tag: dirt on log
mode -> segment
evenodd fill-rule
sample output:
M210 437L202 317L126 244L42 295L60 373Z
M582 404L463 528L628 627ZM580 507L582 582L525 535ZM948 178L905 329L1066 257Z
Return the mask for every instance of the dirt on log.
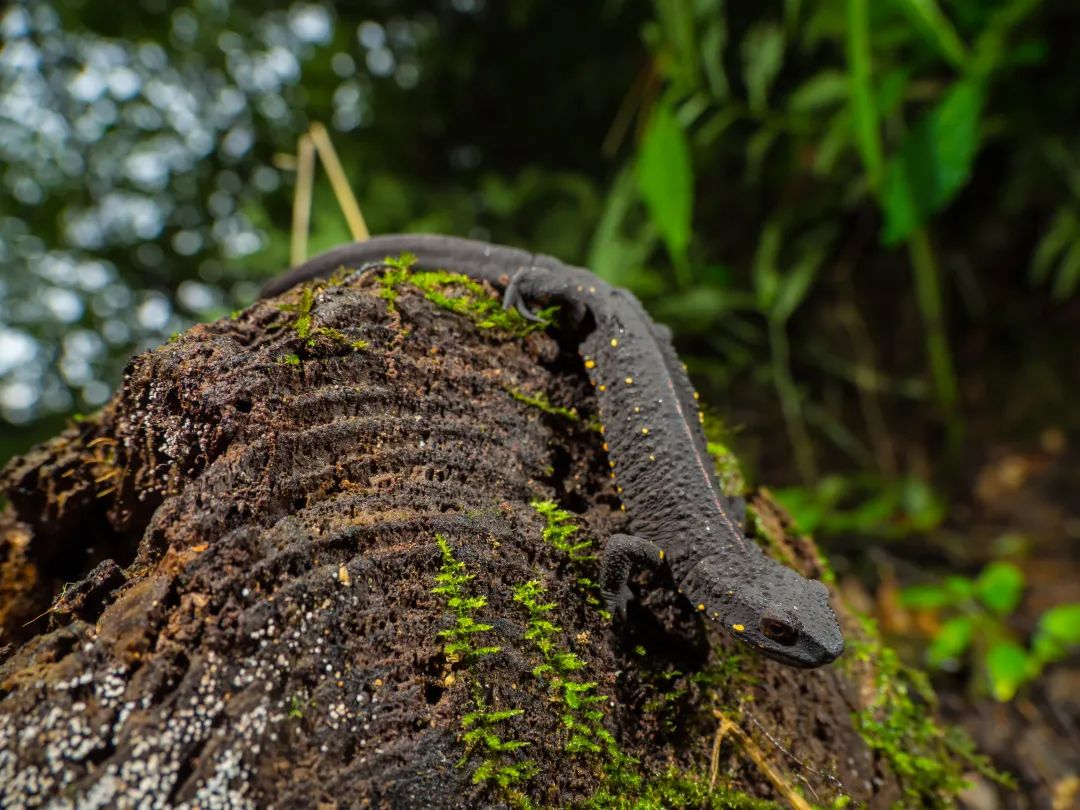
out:
M292 292L219 322L201 325L131 362L120 390L105 410L8 465L0 481L8 503L0 525L0 807L257 807L709 806L838 805L892 806L912 793L911 781L856 721L881 695L876 663L858 649L863 632L844 614L850 650L839 664L816 671L797 671L734 648L676 599L668 582L638 581L645 601L631 613L633 629L616 633L597 605L595 551L626 524L591 417L595 403L573 347L555 330L516 334L474 314L469 290L445 278L442 294L370 275ZM816 549L796 536L764 492L751 497L759 535L810 575L821 574Z

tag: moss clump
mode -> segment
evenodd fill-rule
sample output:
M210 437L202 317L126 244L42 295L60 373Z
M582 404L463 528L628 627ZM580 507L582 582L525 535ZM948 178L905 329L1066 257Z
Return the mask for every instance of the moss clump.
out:
M299 300L294 303L279 305L283 311L295 313L297 318L290 324L297 337L302 341L305 348L311 349L316 347L319 338L323 338L339 344L347 346L355 351L365 349L369 343L364 340L351 340L336 328L315 325L312 311L315 291L328 283L334 283L333 278L331 281L301 287Z
M580 529L570 512L561 508L553 501L532 500L530 504L546 521L542 534L543 540L559 550L567 554L571 562L576 563L592 562L596 560L596 555L592 553L592 540L575 542L571 539Z
M506 389L510 396L517 400L551 415L562 417L575 422L580 421L580 417L575 408L566 408L554 405L543 392L533 395L508 387Z
M784 543L782 534L778 535L752 505L747 505L747 524L749 536L763 542L759 543L764 545L766 553L774 559L791 567L797 567L797 561L791 550Z
M936 698L924 674L901 663L896 653L883 643L872 620L859 616L865 638L851 637L848 642L847 666L855 661L872 662L874 671L874 693L867 707L852 714L855 728L869 746L885 759L900 782L905 795L903 807L954 808L956 794L967 786L962 774L971 768L998 782L1011 785L1011 778L993 769L985 758L975 753L973 743L958 729L939 725L935 720Z
M558 550L566 554L576 573L576 583L589 605L596 607L600 605L598 584L594 578L597 558L593 551L593 542L587 539L575 542L572 537L580 530L571 513L561 508L553 501L534 500L529 504L544 518L545 524L542 534L543 540ZM611 618L605 611L601 611L605 618Z
M478 698L481 707L476 711L468 713L462 718L461 727L465 730L461 738L467 749L457 766L463 766L475 749L482 749L484 758L474 770L471 779L474 784L489 783L505 790L530 779L539 771L534 759L506 763L506 755L528 746L529 742L513 740L503 741L496 732L495 727L507 720L524 714L522 709L487 711Z
M290 697L288 715L291 719L303 719L305 715L306 702L300 694L295 694Z
M723 493L729 497L743 495L747 490L747 485L736 456L729 446L729 431L717 417L703 413L702 424L707 440L707 450L713 461Z
M462 274L439 271L415 270L416 256L406 253L398 257L387 257L383 262L389 268L382 274L380 296L386 299L390 308L395 309L399 286L407 283L420 290L425 298L438 306L469 318L478 328L499 330L517 337L521 337L551 325L557 307L544 308L538 312L539 322L530 322L515 310L504 309L501 302L494 298L483 285Z
M643 681L649 685L653 695L642 706L642 712L652 714L668 733L675 733L680 725L686 722L684 713L694 687L706 696L702 705L710 706L723 705L725 696L744 693L756 679L748 673L747 657L741 652L733 650L714 656L708 665L688 675L676 669L650 669L649 664L656 659L641 645L637 645L633 651L641 660L640 670Z
M456 619L454 626L440 631L438 635L448 640L444 650L448 661L452 663L460 661L468 665L481 657L498 652L501 648L497 646L473 647L473 636L492 630L492 625L477 622L472 615L488 604L485 596L468 596L464 586L476 576L467 572L465 565L456 559L448 542L442 534L436 534L436 540L442 556L442 565L432 592L446 597L448 607L454 612Z
M483 757L470 777L474 784L488 784L500 789L513 804L521 805L524 798L513 790L513 786L529 780L539 770L533 760L514 760L514 753L530 744L522 741L502 739L496 729L500 724L523 713L521 709L494 710L489 708L477 683L472 686L472 697L476 710L467 713L461 718L462 740L466 750L456 766L464 767L475 752ZM499 652L499 646L474 646L475 635L491 631L492 625L476 621L474 614L487 605L486 597L469 595L467 585L476 576L468 573L464 564L455 558L451 546L443 535L437 534L435 539L443 559L432 592L446 597L447 606L455 613L455 626L440 631L438 635L447 640L444 650L448 663L461 663L470 667L483 657Z
M770 801L759 799L721 785L710 786L705 779L672 767L662 773L647 779L640 779L633 786L633 790L625 790L626 786L614 783L603 786L587 800L576 806L589 810L671 810L675 808L690 808L706 810L781 810L780 805Z
M524 607L529 615L525 639L532 642L540 654L540 662L532 670L533 676L546 680L551 693L551 700L563 704L564 710L561 719L568 736L564 743L564 750L571 754L602 755L613 762L622 756L612 736L603 725L604 714L597 704L603 703L607 698L595 692L597 682L583 681L571 675L587 666L575 653L558 647L557 639L563 630L546 619L547 614L555 608L555 604L542 602L546 592L539 580L532 580L514 587L513 599Z

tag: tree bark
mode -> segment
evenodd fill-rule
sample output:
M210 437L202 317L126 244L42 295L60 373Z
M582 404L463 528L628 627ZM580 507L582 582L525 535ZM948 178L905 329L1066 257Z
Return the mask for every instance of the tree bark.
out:
M797 671L733 649L679 602L668 582L638 581L645 602L631 612L632 629L617 633L595 604L596 562L571 543L592 541L594 550L627 523L607 474L601 436L588 428L594 400L575 353L549 332L517 337L445 309L405 284L391 297L371 275L258 303L237 317L199 326L131 362L116 398L99 414L8 465L0 482L10 504L0 519L0 806L394 807L603 804L669 789L669 806L751 806L753 797L798 805L797 792L820 805L845 795L873 806L892 805L903 783L860 735L851 717L872 699L873 663L854 659L817 671ZM764 492L751 499L763 532L807 574L819 574L816 549L796 536ZM571 523L540 514L535 501L551 501L575 514ZM577 410L577 420L522 401L521 394ZM568 524L581 529L560 547L558 529ZM844 613L849 639L861 636Z

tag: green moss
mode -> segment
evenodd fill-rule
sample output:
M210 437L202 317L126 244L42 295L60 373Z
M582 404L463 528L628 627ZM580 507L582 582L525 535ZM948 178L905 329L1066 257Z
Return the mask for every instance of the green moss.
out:
M442 556L442 565L432 592L446 597L448 607L454 612L456 620L454 626L440 631L438 635L448 640L444 650L448 661L452 663L460 661L470 665L481 657L498 652L501 648L497 646L473 646L474 636L491 630L493 625L477 622L473 615L488 604L485 596L469 596L464 588L476 575L467 573L465 565L454 557L452 549L444 536L437 533L436 540Z
M771 531L766 521L762 520L753 506L747 504L747 524L749 536L762 542L767 553L774 559L791 567L796 562L791 552L784 543L784 537Z
M389 307L395 310L399 286L407 283L420 290L426 299L440 307L467 317L481 329L494 329L520 337L548 327L552 322L557 306L538 311L539 322L530 322L515 310L504 309L501 302L492 296L485 286L462 274L439 271L415 270L416 257L407 253L397 257L387 257L383 262L390 268L383 272L380 282L380 296L387 300Z
M575 408L566 408L553 405L543 392L533 395L527 394L519 390L507 387L505 390L515 399L549 414L565 418L575 422L581 420Z
M778 805L750 797L721 782L711 788L701 775L673 768L656 775L641 775L639 762L622 751L616 740L604 725L606 698L597 692L597 683L578 677L586 665L580 657L560 644L562 629L549 620L555 604L546 600L546 591L540 580L531 580L513 588L513 597L527 612L527 627L524 637L535 647L539 660L531 672L546 683L551 701L559 708L563 734L560 742L564 752L595 767L599 783L595 793L571 806L594 809L609 808L647 810L674 808L745 808L749 810L774 810ZM591 542L574 539L580 529L572 514L550 501L535 500L531 505L544 519L543 540L568 556L572 564L580 568L596 564ZM742 678L743 658L737 654L720 658L713 667L690 676L685 682L710 692L723 693ZM658 700L654 710L665 711L675 700L688 694L687 685ZM668 687L680 674L675 672L657 677ZM579 577L578 583L588 582L587 595L597 590L588 578ZM515 803L526 808L534 805L520 795Z
M476 753L482 758L471 774L473 784L486 784L498 789L514 804L522 805L522 797L512 790L513 786L527 781L539 771L534 760L517 760L514 753L530 744L523 741L502 739L497 729L499 725L524 713L521 709L492 710L488 706L478 685L473 684L472 695L476 710L466 713L461 720L462 735L465 751L457 766L464 767ZM486 597L469 595L467 585L476 576L468 573L465 565L455 558L452 547L443 535L437 534L435 538L443 560L432 591L446 598L447 607L455 614L455 626L440 631L438 635L447 640L444 650L448 663L460 662L470 669L480 658L499 652L499 646L475 646L475 636L492 630L492 625L478 622L474 615L487 605Z
M289 705L288 716L294 719L303 719L304 716L305 702L302 696L298 694L291 696Z
M592 540L574 542L573 537L580 529L571 513L561 508L554 501L544 501L536 499L529 504L546 520L542 535L543 540L559 550L567 554L571 562L578 563L596 561L596 555L592 553Z
M562 723L567 735L563 745L565 752L573 754L602 755L609 760L617 758L619 753L614 739L603 725L604 713L598 706L606 700L605 696L596 693L597 682L579 680L573 673L585 668L585 663L574 653L560 647L557 640L563 630L549 621L546 617L556 604L543 601L546 591L539 580L531 580L515 587L513 591L513 599L524 607L528 615L528 624L524 639L532 642L540 656L540 662L532 670L533 675L548 682L551 700L563 706Z
M298 339L302 341L304 347L309 349L316 348L319 337L348 347L356 351L361 350L369 346L366 340L351 340L339 330L329 327L316 325L312 311L315 292L325 286L340 283L339 277L335 276L328 280L301 287L299 300L293 303L279 305L283 311L295 313L296 317L291 326Z
M283 365L289 365L300 366L301 361L298 355L293 353L288 353L279 360L279 363Z
M575 806L589 810L672 810L676 808L688 808L714 810L780 810L780 806L775 803L749 796L744 793L721 784L710 787L704 778L673 768L647 779L640 779L630 791L615 783L604 785L588 799Z
M725 425L716 417L703 412L702 424L707 440L707 449L713 461L722 490L727 497L743 495L747 490L747 484L736 456L729 446L729 433Z
M545 524L542 534L543 540L558 550L566 554L571 565L575 569L577 587L591 606L600 607L599 586L594 579L597 558L593 550L593 544L591 540L574 541L574 536L580 529L571 513L562 509L554 501L544 501L536 499L529 504L544 518ZM601 611L604 618L611 618L605 611Z
M457 763L459 767L465 764L472 753L478 749L483 752L483 759L473 772L471 779L474 784L488 783L505 790L530 779L539 771L534 760L508 761L506 755L528 746L529 742L513 740L502 740L494 728L507 720L521 715L524 710L518 709L495 711L487 711L478 697L479 710L467 714L462 718L461 726L464 731L462 737L466 750L461 760Z
M875 675L873 697L865 708L852 714L854 726L866 743L882 757L900 781L905 797L899 807L954 808L956 794L968 785L962 775L971 768L1002 784L1011 784L1012 778L993 769L984 757L975 753L973 743L958 729L940 726L934 718L936 698L924 674L901 663L896 653L882 642L873 621L859 616L866 639L852 636L848 641L848 651L844 659L849 667L856 661L872 662Z

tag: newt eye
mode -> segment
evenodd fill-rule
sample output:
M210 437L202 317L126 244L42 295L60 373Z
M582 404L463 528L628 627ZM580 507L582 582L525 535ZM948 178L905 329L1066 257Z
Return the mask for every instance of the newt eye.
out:
M760 624L760 630L766 637L784 646L791 646L795 644L799 637L799 631L794 627L780 620L769 617L762 617Z

